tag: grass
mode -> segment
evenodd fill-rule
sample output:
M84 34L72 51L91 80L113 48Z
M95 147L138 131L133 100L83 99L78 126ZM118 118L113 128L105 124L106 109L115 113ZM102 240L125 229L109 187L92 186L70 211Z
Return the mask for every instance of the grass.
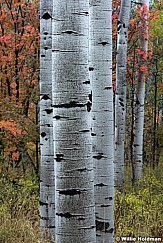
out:
M154 237L163 237L163 169L161 165L153 171L148 168L144 168L144 175L141 181L138 182L133 189L131 183L130 168L126 168L126 187L124 193L117 192L115 196L115 237L130 236L136 237L140 236L143 237L147 236ZM0 179L0 243L12 243L14 242L19 243L35 243L40 242L39 239L39 186L36 178L32 178L29 176L21 177L17 180L11 182L6 179Z
M117 192L115 198L115 223L116 235L117 237L128 236L136 237L140 236L145 237L149 236L152 237L163 237L163 177L158 179L153 171L147 170L145 176L143 176L142 180L135 185L135 188L131 188L131 186L129 191L127 187L124 193Z
M30 217L21 217L13 219L10 218L10 215L7 215L6 213L5 218L3 213L2 212L0 216L2 220L2 225L0 231L0 242L7 243L11 243L15 242L20 243L24 242L27 243L34 243L39 242L38 225L38 219L35 224L32 223Z
M0 182L0 226L0 243L12 243L14 242L19 243L25 242L23 243L35 243L39 242L39 203L38 184L36 179L30 178L19 178L19 180L10 182L6 179L1 179Z

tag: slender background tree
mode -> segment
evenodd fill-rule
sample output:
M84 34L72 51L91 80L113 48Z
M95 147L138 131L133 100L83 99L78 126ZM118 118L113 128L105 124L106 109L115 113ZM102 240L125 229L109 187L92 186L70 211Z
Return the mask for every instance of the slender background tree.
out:
M121 3L119 19L117 25L118 36L117 37L117 42L116 65L116 81L115 104L115 161L114 159L115 167L115 184L119 189L123 189L124 187L124 146L125 134L126 112L126 88L127 60L127 56L128 34L128 28L130 15L131 1L132 0L121 0Z
M147 80L146 69L148 49L148 16L149 4L149 0L142 0L141 3L142 3L140 7L139 6L140 16L140 23L141 27L140 31L140 35L139 66L137 84L135 100L135 112L134 110L135 116L135 122L134 137L133 152L134 156L133 165L133 181L138 180L136 179L141 179L142 175L143 155L143 141L144 119L144 110L145 88L145 83Z

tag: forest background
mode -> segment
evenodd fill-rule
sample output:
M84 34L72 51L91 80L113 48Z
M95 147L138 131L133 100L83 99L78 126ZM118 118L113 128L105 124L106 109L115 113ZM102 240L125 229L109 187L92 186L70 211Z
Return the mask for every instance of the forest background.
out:
M39 21L39 1L0 0L0 57L1 61L0 66L0 180L0 242L39 242L39 162L40 158L39 137L39 71L40 46ZM145 66L142 67L147 78L146 87L145 112L143 172L143 178L132 187L132 151L131 147L133 135L132 126L133 118L132 113L135 87L136 83L136 74L138 66L139 45L138 43L140 12L132 6L128 36L128 47L127 90L127 113L125 141L125 192L123 193L117 191L115 199L115 233L116 237L128 235L138 235L145 236L162 237L163 233L163 212L162 207L163 197L162 193L163 189L163 153L162 155L163 141L162 112L163 108L163 97L162 93L163 89L162 77L163 65L163 2L157 1L150 7L149 20L149 36L148 59ZM116 79L116 63L117 22L119 17L120 1L113 1L113 85L115 85Z

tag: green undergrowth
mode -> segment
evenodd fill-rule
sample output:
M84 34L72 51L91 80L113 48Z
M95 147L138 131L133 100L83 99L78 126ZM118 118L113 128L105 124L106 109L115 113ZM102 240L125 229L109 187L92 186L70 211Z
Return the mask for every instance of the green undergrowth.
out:
M143 179L136 183L134 187L132 185L129 181L127 182L124 193L116 192L115 199L115 221L116 237L131 236L136 238L140 236L143 237L163 237L163 169L159 167L154 170L154 171L148 168L144 168L144 174Z
M16 180L9 181L6 178L0 179L0 243L21 243L23 242L28 243L37 243L39 238L39 208L39 189L37 180L34 178L25 178L23 177Z
M126 180L125 191L124 193L116 192L115 199L115 237L129 236L138 237L138 236L145 237L163 237L163 170L160 166L153 171L148 168L144 168L144 175L141 181L135 184L134 189L131 182L131 171L129 167L126 170ZM23 176L16 180L0 179L0 243L39 243L39 184L37 179L30 176Z

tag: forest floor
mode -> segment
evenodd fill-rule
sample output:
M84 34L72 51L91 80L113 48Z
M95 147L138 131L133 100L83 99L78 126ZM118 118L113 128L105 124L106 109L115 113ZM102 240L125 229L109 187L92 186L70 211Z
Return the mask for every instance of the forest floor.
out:
M133 187L131 181L131 170L130 166L126 167L126 172L125 193L116 192L115 199L115 242L122 242L123 237L133 237L137 238L136 243L138 241L138 237L154 237L156 238L163 237L163 157L160 161L159 166L153 170L147 167L144 168L144 175L141 181L140 181ZM39 243L39 184L37 179L28 175L28 172L26 176L19 176L19 179L0 178L0 243ZM123 242L127 242L127 240L123 240Z

